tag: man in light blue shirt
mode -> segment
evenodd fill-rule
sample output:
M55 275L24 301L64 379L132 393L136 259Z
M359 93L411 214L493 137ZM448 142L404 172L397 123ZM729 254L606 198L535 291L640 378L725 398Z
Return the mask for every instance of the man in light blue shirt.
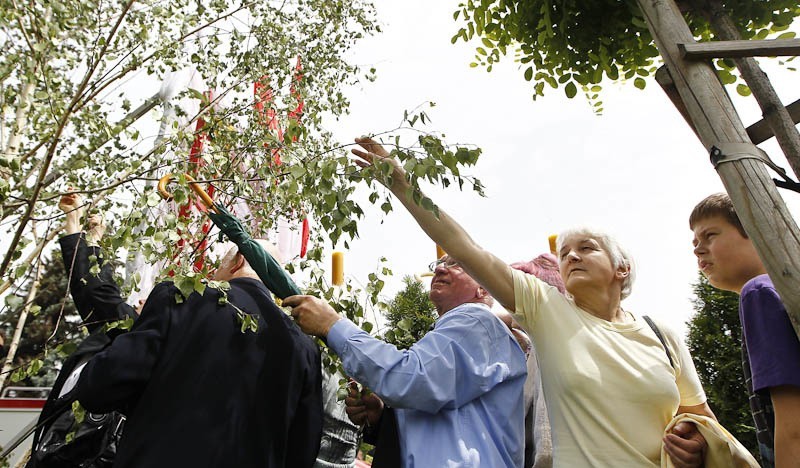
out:
M408 350L401 350L371 336L335 312L326 302L311 296L293 296L284 300L283 305L293 307L292 313L300 327L307 333L327 338L328 345L339 355L348 374L369 388L395 411L400 445L401 465L408 468L451 467L476 468L521 467L523 462L524 430L523 388L526 377L525 355L508 328L490 310L492 298L457 264L446 256L433 264L434 275L431 285L430 297L440 315L433 329Z

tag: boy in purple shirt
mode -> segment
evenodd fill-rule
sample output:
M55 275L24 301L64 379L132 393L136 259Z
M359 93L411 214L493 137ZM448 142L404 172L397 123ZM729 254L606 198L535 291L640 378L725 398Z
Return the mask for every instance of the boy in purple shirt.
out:
M714 194L701 201L691 213L689 223L694 235L693 245L699 268L714 287L740 293L739 313L742 326L743 365L763 467L781 467L796 466L800 457L800 344L782 303L751 241L745 232L727 194Z

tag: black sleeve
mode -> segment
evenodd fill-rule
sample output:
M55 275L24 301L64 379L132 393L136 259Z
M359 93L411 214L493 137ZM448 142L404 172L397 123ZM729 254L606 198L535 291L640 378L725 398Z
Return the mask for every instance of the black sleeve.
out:
M386 404L376 425L364 425L362 435L363 433L363 441L371 445L376 446L379 438L381 424L384 419L384 414L392 410Z
M288 439L289 443L287 450L287 466L303 468L314 466L319 449L322 435L323 415L322 386L321 363L319 350L315 350L313 361L306 370L301 392L301 397L298 402L294 418L289 429Z
M373 466L384 468L400 468L402 465L400 448L399 435L395 410L389 406L385 406L376 428L372 428L373 441L369 442L375 446L373 461ZM365 440L367 440L366 433Z
M161 283L155 287L148 299L139 317L130 331L117 337L109 347L95 356L87 363L75 388L70 396L80 401L84 408L92 412L103 413L115 410L124 410L135 405L150 379L154 367L160 356L169 331L170 315L177 290L169 283Z
M59 241L62 249L62 256L69 280L70 292L77 309L84 323L91 333L97 330L103 323L136 316L132 307L126 303L122 296L119 288L113 279L113 268L104 262L101 250L97 247L88 246L82 232L62 237ZM96 256L96 262L101 268L99 274L95 275L90 272L93 262L89 257Z

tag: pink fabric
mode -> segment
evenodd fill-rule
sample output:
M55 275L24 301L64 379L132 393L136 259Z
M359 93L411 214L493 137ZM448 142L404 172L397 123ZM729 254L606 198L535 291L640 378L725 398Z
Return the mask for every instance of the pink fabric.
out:
M517 262L510 265L513 268L535 276L541 280L558 289L562 294L566 292L559 270L557 258L553 254L545 253L538 256L532 260L527 262Z

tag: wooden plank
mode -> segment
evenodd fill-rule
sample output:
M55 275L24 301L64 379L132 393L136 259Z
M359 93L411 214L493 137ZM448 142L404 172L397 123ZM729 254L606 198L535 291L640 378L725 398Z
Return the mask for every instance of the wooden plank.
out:
M724 60L733 61L741 77L750 89L761 110L763 117L771 129L792 170L796 177L800 177L800 136L791 117L784 104L772 85L766 73L761 68L754 57L740 57ZM706 1L701 8L717 38L724 41L737 40L743 39L739 27L723 7L721 1Z
M800 288L796 287L800 279L800 231L763 164L753 159L744 159L720 164L717 171L735 207L745 229L751 239L786 307L788 315L796 334L800 335ZM729 97L719 80L710 62L684 59L678 45L693 42L693 37L674 0L637 0L652 35L701 141L707 150L721 142L750 143L748 135ZM708 158L708 152L702 156Z
M778 56L800 56L800 39L774 39L772 40L743 40L715 41L698 43L693 41L678 44L678 49L683 57L687 59L731 58L765 56L771 57Z
M774 135L769 125L764 118L746 128L746 130L751 139L754 144L759 144L774 136ZM786 108L795 124L800 123L800 99L790 104Z

